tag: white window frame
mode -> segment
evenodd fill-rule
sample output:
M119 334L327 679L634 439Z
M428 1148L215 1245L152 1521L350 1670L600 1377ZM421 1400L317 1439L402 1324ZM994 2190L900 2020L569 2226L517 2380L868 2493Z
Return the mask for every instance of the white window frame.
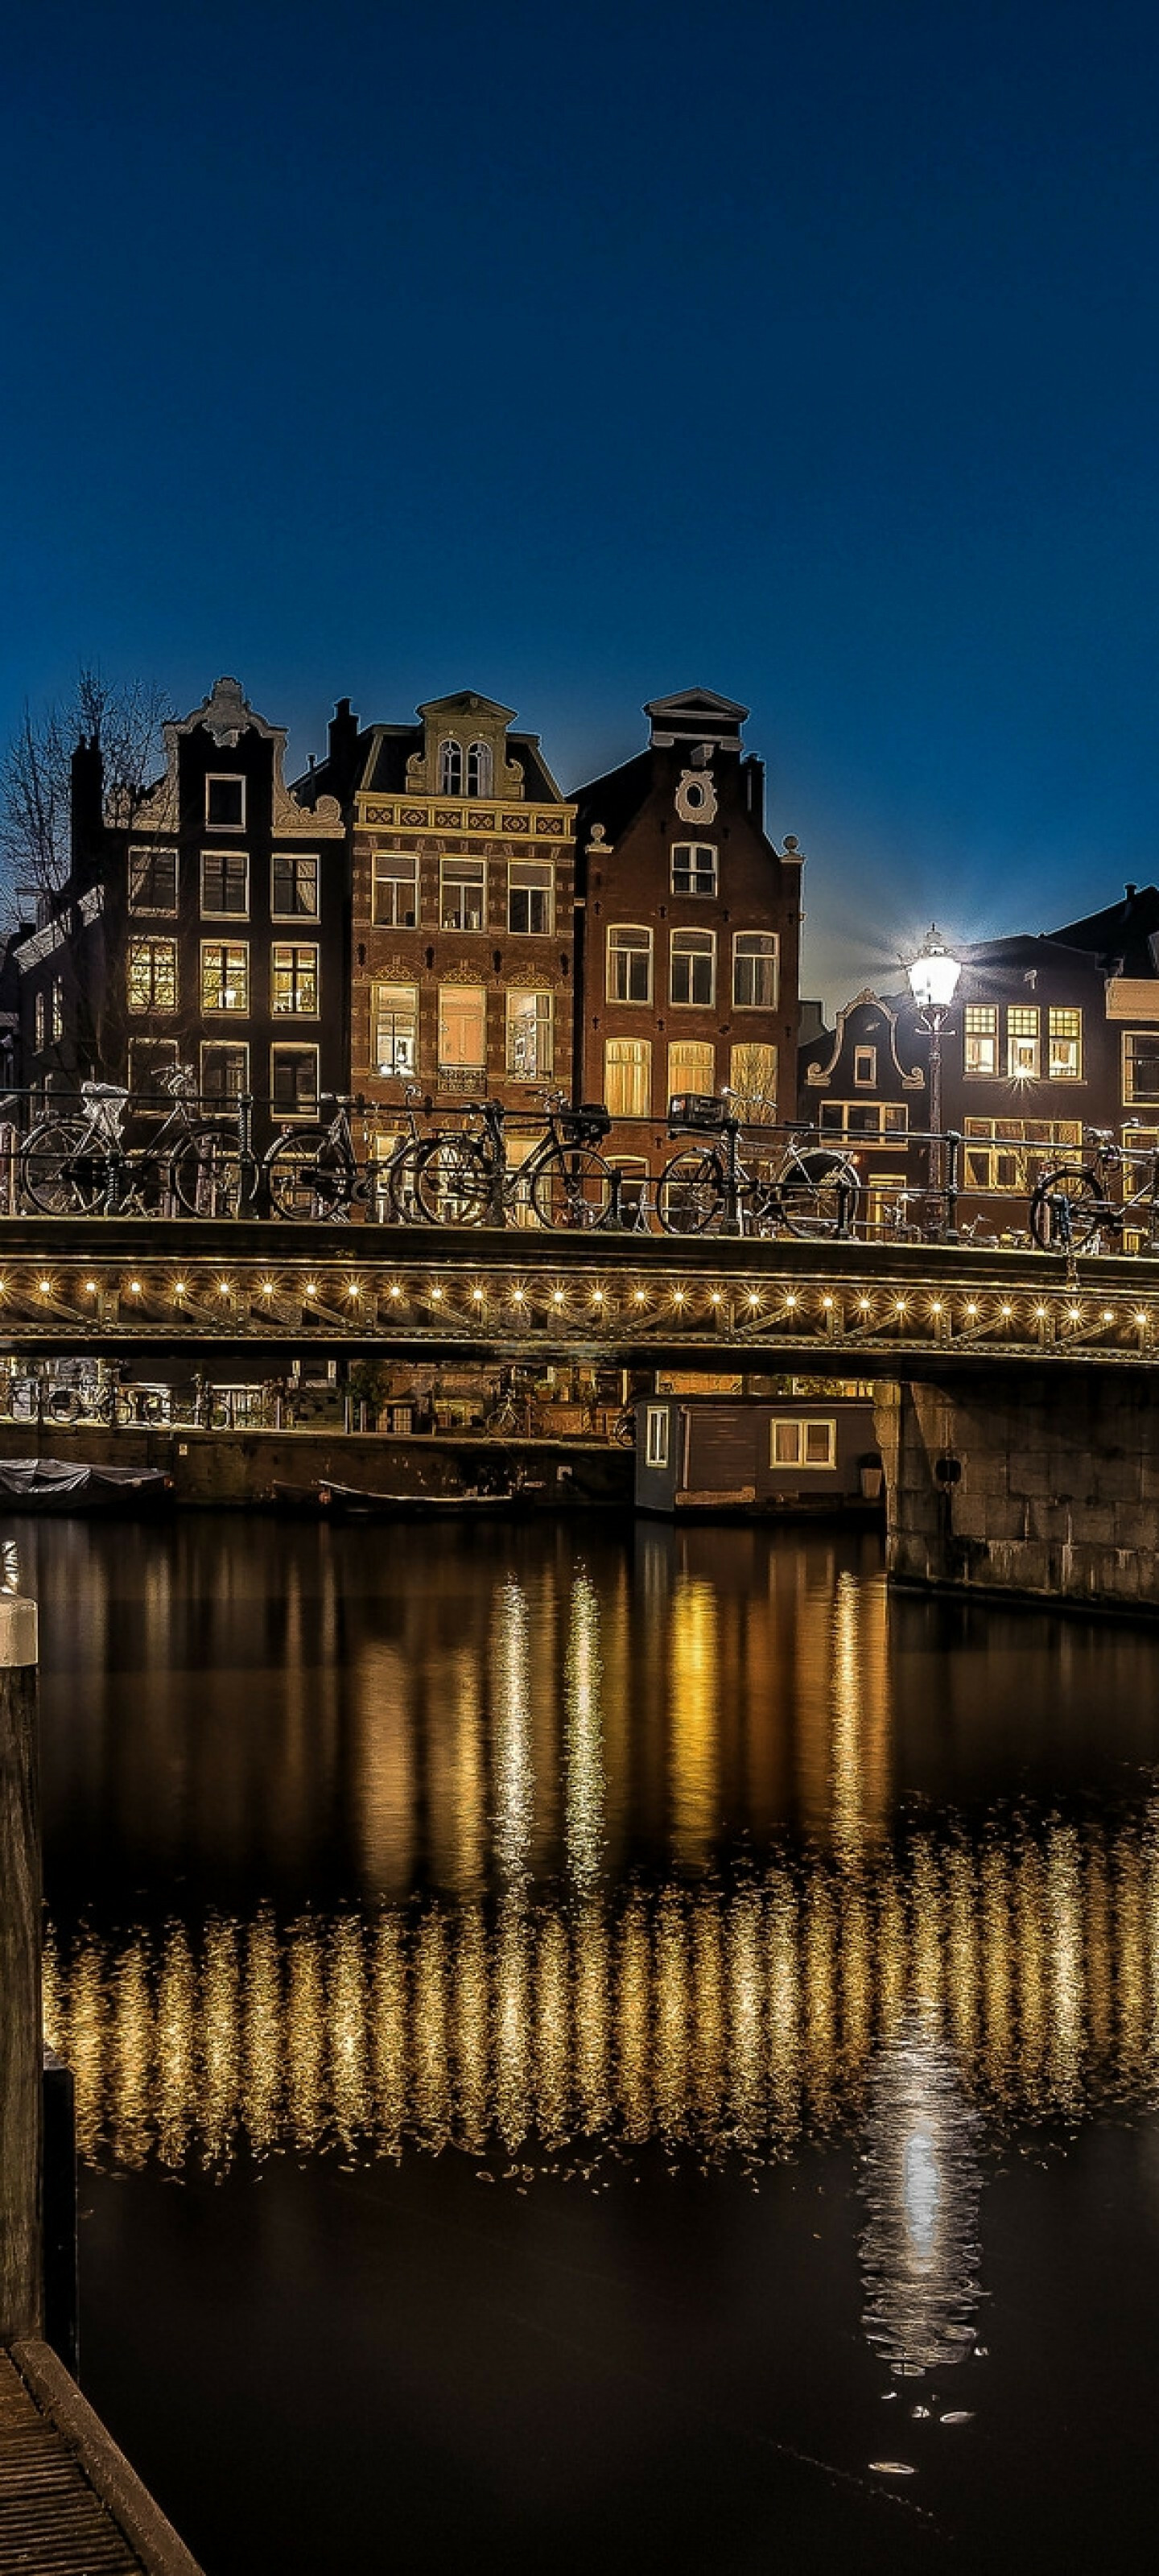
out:
M437 792L440 797L457 797L462 795L465 763L462 743L455 737L443 737L439 742L437 756ZM457 783L452 783L444 773L453 766L457 769Z
M1009 1079L1039 1079L1041 1066L1041 1011L1038 1005L1019 1004L1007 1006L1007 1075ZM1011 1025L1017 1016L1033 1017L1034 1029L1019 1030Z
M240 1056L243 1060L239 1093L248 1093L250 1085L250 1041L216 1037L199 1043L199 1088L203 1102L210 1100L206 1078L207 1060L211 1055L227 1051ZM240 1094L227 1091L212 1094L213 1105L227 1112Z
M137 1034L127 1040L127 1084L130 1092L140 1095L143 1086L139 1078L139 1063L146 1053L153 1059L164 1053L171 1068L175 1070L180 1059L177 1038L159 1038Z
M796 1415L774 1416L770 1418L768 1460L770 1472L832 1473L837 1461L837 1424L835 1416L809 1418ZM823 1459L807 1457L809 1433L824 1432L826 1440L826 1455ZM790 1431L794 1434L794 1455L783 1457L777 1456L778 1434Z
M247 780L244 773L226 773L215 772L206 774L204 809L206 831L245 830L247 814ZM210 808L211 802L210 791L212 787L220 784L238 785L241 790L241 809L240 820L235 823L220 822L211 817Z
M231 921L248 920L250 907L250 865L248 852L234 848L219 850L211 848L202 850L200 858L200 910L202 918ZM223 908L211 904L207 898L207 868L215 863L235 865L240 861L244 874L244 901L240 907Z
M654 932L647 924L617 923L607 925L605 957L605 991L609 1006L645 1008L651 1007L653 995ZM614 962L622 959L633 961L640 958L645 959L646 989L643 994L620 993L615 990L616 966ZM615 944L626 935L639 944L619 946ZM626 980L631 981L631 962Z
M279 1019L318 1019L321 1014L320 948L318 943L277 940L270 945L270 1015ZM297 964L279 967L278 960L280 951L299 951L313 958L314 1002L313 1008L301 1006L296 999L299 971ZM289 972L293 979L295 998L291 1003L279 1002L276 997L276 975Z
M1083 1016L1080 1007L1072 1005L1047 1006L1047 1066L1049 1081L1077 1082L1083 1079ZM1055 1054L1056 1047L1074 1049L1074 1061L1070 1065L1057 1062ZM1056 1031L1055 1022L1064 1015L1077 1022L1077 1027L1067 1031Z
M145 845L134 845L128 849L126 887L127 911L131 917L167 919L175 918L178 911L179 874L179 852L174 846L166 845L155 848ZM170 904L146 904L137 899L134 890L134 861L154 865L160 859L170 859L173 863L174 894Z
M370 1057L372 1069L379 1079L404 1081L415 1077L418 1065L420 996L417 982L375 978L371 991ZM380 1034L388 1019L392 1022L391 1048L393 1058L402 1034L404 1050L407 1040L396 1024L407 1018L411 1022L409 1063L392 1060L389 1064L383 1062L380 1047ZM406 1010L397 1008L387 1012L380 1004L378 996L389 993L409 994L413 1007Z
M269 1054L269 1095L272 1117L279 1122L291 1122L296 1119L317 1120L319 1113L320 1087L320 1050L317 1043L281 1040L271 1042ZM312 1059L314 1077L312 1101L300 1108L288 1108L276 1102L275 1059L283 1054Z
M320 919L321 869L319 853L275 850L271 856L270 899L271 903L271 920L281 922L316 922ZM315 900L312 911L296 909L290 912L278 911L276 900L277 873L279 866L295 869L305 863L313 864Z
M717 898L719 887L719 850L717 845L699 840L682 840L672 844L670 866L671 893L680 897L697 900L711 900ZM711 859L711 883L703 884L692 882L686 885L677 885L677 858L682 853L689 853L689 865L686 871L690 879L709 871L695 868L692 862L692 854L702 857L706 855Z
M1157 1073L1155 1089L1151 1091L1140 1091L1135 1086L1135 1071L1134 1046L1140 1039L1159 1048L1159 1032L1148 1029L1123 1031L1121 1041L1122 1098L1125 1106L1140 1105L1153 1108L1159 1100L1159 1073Z
M411 929L419 927L421 918L419 857L416 851L378 849L374 852L372 863L371 902L371 920L375 927ZM397 901L393 901L389 915L380 905L380 888L387 886L410 886L413 897L412 918L408 921L400 915ZM398 873L397 864L409 862L410 876Z
M548 988L508 987L505 999L505 1059L507 1075L510 1080L522 1082L540 1082L554 1073L554 993ZM522 1069L515 1062L515 1034L519 1018L526 1015L526 1004L535 1004L535 1063L532 1069Z
M487 863L483 855L468 853L444 853L440 860L439 927L464 936L483 936L487 930ZM480 898L478 923L472 924L447 919L447 889L452 886L461 889L478 888ZM457 870L463 874L448 873Z
M647 1468L662 1471L668 1467L670 1456L670 1408L665 1404L648 1404L645 1414L645 1450L644 1463Z
M610 1036L604 1040L604 1097L611 1114L618 1118L638 1120L651 1118L653 1066L652 1039L646 1038ZM628 1073L633 1077L632 1088L638 1087L643 1093L643 1107L628 1109L613 1109L611 1095L614 1086L608 1077L612 1071L618 1074ZM622 1057L613 1065L610 1060L612 1049L629 1049L634 1051Z
M251 990L249 940L203 939L200 943L199 966L199 995L202 1014L220 1018L246 1017L250 1015ZM206 1002L206 956L215 952L221 955L232 949L239 953L243 961L241 970L245 998L242 1003ZM218 991L226 989L221 978L227 970L223 967L219 972Z
M971 1080L997 1078L999 1037L997 1005L974 1003L964 1005L963 1022L963 1070L965 1078ZM971 1045L989 1052L989 1062L970 1063L969 1058ZM971 1029L970 1020L975 1015L986 1022L983 1026Z
M494 760L492 746L485 740L478 738L467 745L463 763L464 791L468 797L489 798L493 795Z
M779 1001L779 940L776 933L754 928L734 932L733 941L733 970L732 1001L734 1010L776 1011ZM766 965L771 966L772 995L769 1001L742 1000L739 988L741 979L740 970L743 965L754 968ZM758 949L747 950L741 943L758 940L768 944Z
M508 861L508 931L513 937L550 937L554 935L555 905L555 868L552 860L522 854ZM516 894L526 894L529 917L526 927L514 923L513 914ZM537 894L545 894L544 921L536 926L530 919L533 898ZM525 882L519 882L520 873L524 872Z
M673 929L670 941L670 1007L678 1009L714 1010L716 1003L717 942L715 929L704 930L685 926ZM693 983L692 961L708 957L710 973L710 990L707 996L694 996L691 991L685 999L676 994L676 961L678 956L689 960L689 986Z
M875 1090L877 1079L877 1047L871 1044L859 1043L854 1047L853 1079L855 1089Z
M177 936L146 933L128 937L126 956L126 998L128 1011L133 1014L161 1011L169 1013L179 1008L180 988L180 969ZM135 1002L132 997L132 980L134 951L149 950L151 961L153 952L163 948L172 952L174 998L172 1002L160 1002L154 999L144 1002ZM150 962L150 988L154 985L155 979Z

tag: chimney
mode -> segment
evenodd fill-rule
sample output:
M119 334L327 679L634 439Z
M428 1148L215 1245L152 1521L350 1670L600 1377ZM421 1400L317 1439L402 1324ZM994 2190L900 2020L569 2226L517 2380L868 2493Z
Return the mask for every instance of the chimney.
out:
M70 804L71 834L70 842L72 863L75 868L79 860L96 852L103 827L103 756L95 732L91 739L81 736L72 755Z
M344 804L353 790L357 767L358 742L360 729L358 717L352 712L350 698L339 698L329 726L329 748L328 752L332 790Z
M763 760L751 754L742 759L741 774L745 783L744 790L746 811L758 830L764 830L765 792L765 765Z

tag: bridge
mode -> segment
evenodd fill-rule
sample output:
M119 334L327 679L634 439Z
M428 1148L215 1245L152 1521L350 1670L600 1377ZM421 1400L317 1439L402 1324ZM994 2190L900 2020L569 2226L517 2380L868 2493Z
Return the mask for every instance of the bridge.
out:
M1159 1264L1144 1256L1079 1259L1016 1248L728 1238L677 1239L628 1233L275 1224L267 1222L16 1217L0 1223L0 1343L16 1354L76 1353L245 1360L250 1369L310 1352L480 1362L602 1362L628 1368L808 1374L873 1382L888 1498L888 1564L894 1579L970 1591L1001 1591L1120 1609L1159 1610Z

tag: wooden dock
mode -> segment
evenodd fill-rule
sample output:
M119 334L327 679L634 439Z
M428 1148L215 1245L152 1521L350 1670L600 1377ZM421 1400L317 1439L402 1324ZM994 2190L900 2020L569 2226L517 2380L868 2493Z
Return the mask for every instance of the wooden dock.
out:
M0 2576L103 2576L201 2576L201 2571L51 2349L31 2338L0 2352Z

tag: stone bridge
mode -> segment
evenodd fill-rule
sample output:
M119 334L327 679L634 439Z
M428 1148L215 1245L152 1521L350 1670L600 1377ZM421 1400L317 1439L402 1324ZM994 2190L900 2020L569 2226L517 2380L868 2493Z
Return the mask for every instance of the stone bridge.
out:
M305 1352L451 1360L569 1362L858 1378L873 1383L889 1494L889 1567L896 1580L1075 1599L1112 1607L1159 1607L1159 1265L1146 1258L1101 1257L1077 1262L1018 1248L651 1237L638 1234L363 1227L20 1217L0 1221L0 1350L31 1355L91 1350L108 1356L240 1358L271 1373Z

